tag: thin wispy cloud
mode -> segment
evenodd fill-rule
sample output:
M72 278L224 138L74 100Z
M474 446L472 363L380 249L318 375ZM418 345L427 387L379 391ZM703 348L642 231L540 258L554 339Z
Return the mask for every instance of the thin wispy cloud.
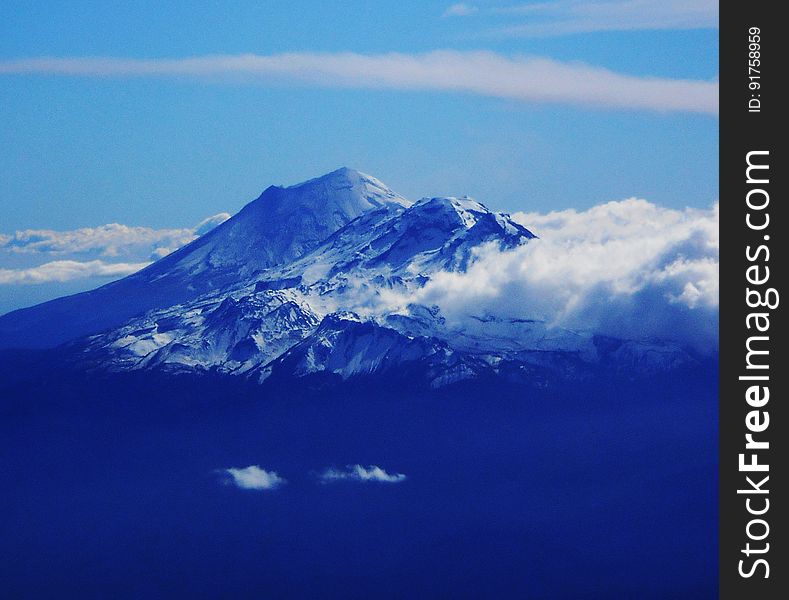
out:
M231 483L240 489L261 491L268 490L273 490L280 487L287 481L274 471L268 471L256 465L252 465L244 468L228 468L221 471L227 477L226 482Z
M718 27L719 7L717 0L606 0L598 1L576 0L554 0L505 5L479 10L475 6L465 5L469 10L460 16L478 15L482 16L508 18L511 22L494 26L487 31L496 35L535 37L611 31L711 29Z
M398 483L406 480L406 475L399 473L394 473L390 474L380 467L373 465L366 467L359 464L345 466L345 469L329 468L325 469L318 477L319 481L323 483L330 483L342 481L368 482L389 483Z
M479 9L475 6L464 3L458 3L450 5L444 12L442 16L449 17L458 17L469 16L478 12Z
M226 55L171 59L73 58L37 58L0 61L0 74L36 74L91 77L189 77L213 80L227 78L269 84L286 82L340 88L412 90L466 93L528 103L547 103L620 109L718 114L718 83L714 81L631 76L579 62L562 62L547 58L502 55L494 52L441 50L420 54L395 53L372 55L349 53L322 54L312 53L297 53L270 55Z

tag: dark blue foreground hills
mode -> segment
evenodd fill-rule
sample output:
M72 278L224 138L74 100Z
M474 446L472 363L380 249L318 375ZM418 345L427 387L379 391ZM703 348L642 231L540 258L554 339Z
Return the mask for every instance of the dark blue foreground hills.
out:
M717 393L712 365L674 377L644 379L601 378L573 385L532 387L495 382L450 385L439 390L416 389L407 382L371 379L337 386L254 385L229 376L166 375L139 372L94 376L55 370L32 380L19 373L52 363L48 356L5 357L0 392L0 499L0 580L7 597L152 598L715 598L717 581ZM407 477L399 483L349 480L321 483L320 472L355 464L375 466ZM275 472L287 482L274 489L243 489L232 484L220 470L254 465Z

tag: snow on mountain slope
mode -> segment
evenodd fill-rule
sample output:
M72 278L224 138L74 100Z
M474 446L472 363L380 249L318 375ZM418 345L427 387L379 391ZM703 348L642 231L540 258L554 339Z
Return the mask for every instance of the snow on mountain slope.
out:
M442 358L451 351L437 341L422 337L409 338L392 329L382 327L373 321L364 321L351 313L335 313L324 318L319 327L302 341L295 345L276 360L259 368L253 375L263 381L273 374L289 377L301 377L313 374L333 374L345 380L357 375L383 374L405 363L417 361L439 354Z
M282 276L299 277L306 283L321 285L324 293L330 289L337 291L343 284L353 280L372 285L371 294L382 287L400 286L409 283L422 286L432 272L465 270L476 248L485 243L497 243L501 249L512 248L535 237L527 229L511 220L508 215L491 212L481 204L468 198L425 198L405 209L391 210L379 210L368 213L337 231L313 251L283 268Z
M380 322L378 343L401 343L410 350L389 348L387 360L377 355L373 344L348 343L365 357L359 359L358 373L390 364L395 356L405 361L417 347L426 352L426 345L412 341L425 336L400 333L396 317L387 323L388 310L381 306L381 291L392 290L405 294L422 286L438 271L465 269L480 243L498 243L502 249L528 242L534 235L506 215L493 213L476 201L466 198L431 198L414 203L382 202L327 237L318 247L291 262L260 269L239 277L235 285L203 295L195 301L153 311L117 330L92 338L87 352L115 369L138 368L153 366L170 369L199 368L241 373L264 366L301 340L315 333L322 318L332 322L339 310L364 314L368 324ZM424 322L422 334L439 336L443 341L455 334L432 322ZM279 320L280 304L292 310L291 321ZM364 328L354 328L337 339L346 340ZM414 314L431 314L429 309L413 306ZM346 374L356 372L351 365L339 369Z
M393 192L375 178L343 167L324 176L287 188L270 186L255 200L246 205L238 214L188 246L152 266L148 277L167 277L183 273L191 277L214 271L224 272L232 270L236 280L249 276L262 269L286 263L309 252L334 232L368 211L385 208L402 208L408 206L409 202Z
M185 305L179 305L151 313L107 334L95 336L87 348L83 358L96 358L96 364L114 370L154 367L167 367L175 371L220 366L226 371L244 372L260 362L275 358L299 341L317 326L321 319L291 291L267 291L235 299L231 296L210 298Z
M53 347L70 340L120 325L136 315L189 301L207 293L228 288L264 269L293 260L314 248L328 236L354 219L371 210L407 207L410 203L373 178L345 167L319 178L291 187L270 187L233 217L186 246L139 272L91 291L62 298L0 316L0 348L42 348Z

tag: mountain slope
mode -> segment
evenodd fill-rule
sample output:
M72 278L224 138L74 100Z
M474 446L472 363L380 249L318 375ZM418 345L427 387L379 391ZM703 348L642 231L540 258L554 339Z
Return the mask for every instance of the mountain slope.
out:
M405 208L409 203L373 177L345 168L289 188L271 186L233 217L191 243L139 272L91 291L62 298L0 316L0 348L49 348L70 340L120 325L129 319L150 310L182 303L206 293L231 286L263 269L290 261L311 250L332 233L368 211Z
M465 270L480 244L494 243L504 250L527 242L535 236L503 214L493 213L480 203L467 198L429 198L410 204L383 204L342 226L311 251L289 263L273 266L239 276L234 284L203 295L193 301L155 310L118 328L90 339L82 356L113 369L160 368L172 370L213 369L236 374L254 372L256 377L297 343L340 323L342 331L330 337L355 349L358 370L340 370L347 375L372 372L395 362L415 359L416 348L425 353L437 343L444 344L456 333L442 328L440 316L427 308L413 305L402 314L394 315L383 294L410 295L441 271ZM376 345L353 339L374 325L381 346L388 348L385 361ZM327 352L320 355L333 364L337 362L337 352ZM309 370L335 369L311 360ZM423 328L415 336L412 331L417 320ZM365 314L363 327L352 325L363 321L357 315ZM297 369L292 376L305 371Z

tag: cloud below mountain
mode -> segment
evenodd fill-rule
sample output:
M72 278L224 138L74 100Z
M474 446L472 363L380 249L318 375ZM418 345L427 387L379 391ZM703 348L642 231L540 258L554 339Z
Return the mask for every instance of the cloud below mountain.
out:
M242 489L251 490L273 490L285 484L286 480L279 476L277 472L263 469L256 465L252 465L244 468L230 468L224 469L221 471L230 477L229 482Z
M359 464L347 465L344 469L338 469L333 467L325 469L318 477L320 482L325 483L330 483L342 481L393 483L398 483L406 480L406 475L399 473L390 474L383 469L375 465L365 467Z
M220 55L170 59L53 57L6 60L0 61L0 74L41 74L89 77L145 77L240 78L266 84L287 82L341 88L414 90L466 93L530 103L556 103L586 106L672 112L718 114L718 83L713 81L632 76L578 62L568 62L539 57L510 56L488 51L437 50L421 54L295 53L268 55Z

